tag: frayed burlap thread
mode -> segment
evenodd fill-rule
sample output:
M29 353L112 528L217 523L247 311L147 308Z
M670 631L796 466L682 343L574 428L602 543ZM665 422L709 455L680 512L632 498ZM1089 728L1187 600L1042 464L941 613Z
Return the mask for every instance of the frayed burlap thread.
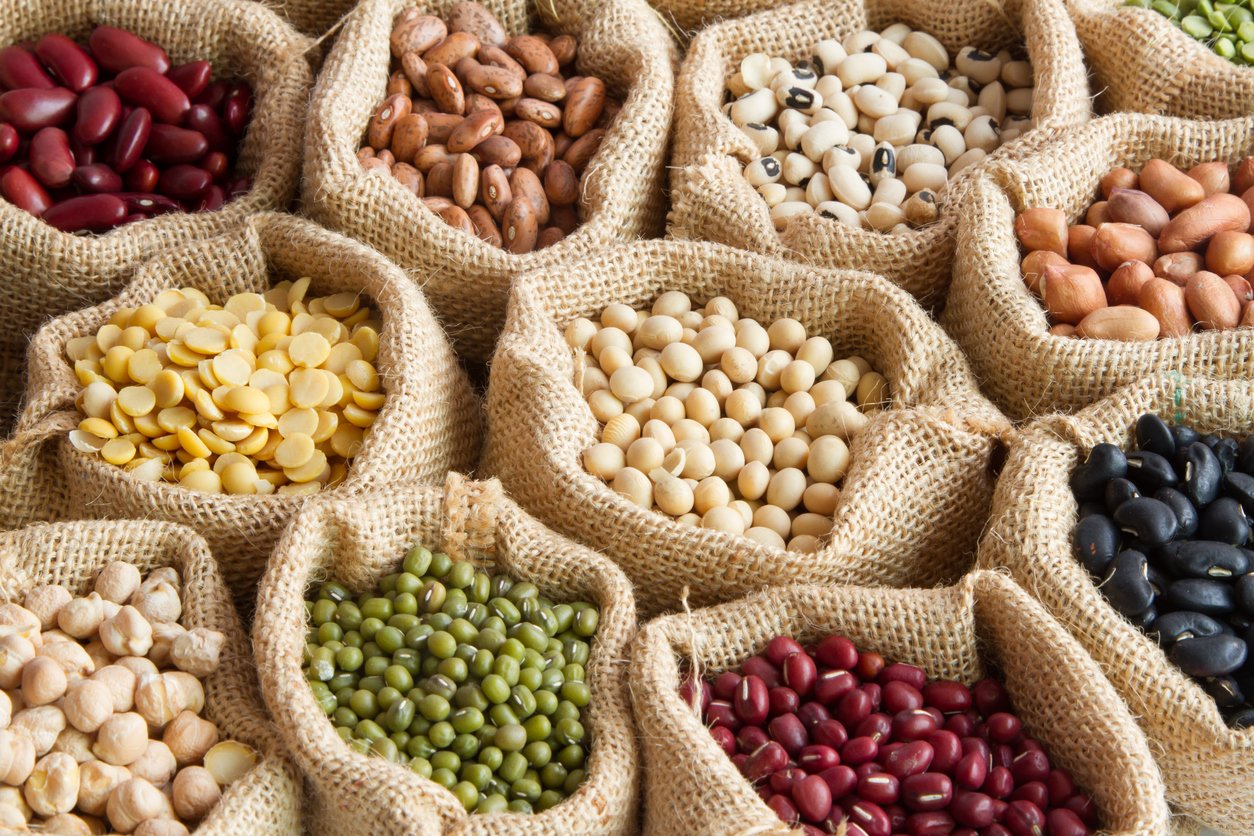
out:
M287 836L298 831L301 801L301 780L265 713L255 673L248 638L233 607L227 587L205 541L188 527L175 524L126 520L40 524L0 534L0 600L20 601L31 588L44 584L63 584L76 596L91 592L96 575L113 560L134 564L144 576L158 567L175 567L181 576L183 609L180 624L189 629L200 627L221 631L227 637L219 668L204 681L206 697L204 715L218 725L223 738L243 742L260 752L259 764L225 790L221 800L195 830L205 836Z
M775 230L765 202L741 174L744 166L759 155L752 143L722 112L725 79L747 54L760 51L794 60L809 57L814 43L825 38L842 38L863 29L904 22L934 34L954 54L965 44L995 50L1025 43L1037 79L1033 113L1038 129L998 150L990 159L1015 159L1061 130L1087 121L1091 109L1081 51L1061 0L1012 0L1006 3L956 3L942 0L803 0L709 26L693 39L676 85L676 116L668 234L677 238L714 241L772 255L786 256L817 266L870 270L891 279L928 305L943 302L953 255L956 203L969 180L983 165L971 166L947 186L945 204L938 222L917 230L892 235L850 227L818 215L791 219L783 233Z
M971 683L995 671L1003 679L1027 730L1043 742L1053 761L1071 772L1078 786L1091 793L1101 812L1105 834L1160 834L1168 832L1170 817L1159 773L1145 739L1128 710L1101 671L1069 634L1019 587L1002 575L979 571L952 588L903 590L807 585L773 588L717 607L659 618L643 627L632 648L630 686L644 755L646 832L662 834L792 833L769 809L712 738L698 714L681 700L678 689L690 663L699 662L709 675L738 666L776 635L793 636L806 645L834 633L847 636L863 649L924 668L929 677L950 678Z
M1173 372L1239 378L1254 375L1254 329L1207 332L1143 343L1073 339L1050 335L1045 310L1024 284L1019 267L1021 252L1012 227L1016 213L1031 207L1061 208L1075 224L1097 197L1099 180L1114 167L1123 165L1137 171L1151 158L1159 157L1186 168L1203 161L1235 161L1249 153L1254 137L1254 118L1206 123L1130 113L1095 119L1018 164L995 165L967 193L960 215L953 284L941 323L963 348L986 392L1011 418L1020 419L1057 410L1070 412L1090 404L1147 374Z
M139 306L167 287L196 286L221 305L234 293L265 291L275 280L312 277L311 294L359 291L379 310L383 322L377 363L388 399L343 484L333 491L351 496L373 487L412 481L438 484L450 469L470 469L478 458L480 442L479 404L461 367L417 287L391 262L363 245L291 215L267 214L254 218L236 232L185 248L142 265L131 285L111 301L59 318L42 328L31 345L28 396L17 434L0 452L0 460L16 463L0 479L0 491L44 490L37 482L64 480L66 508L46 508L45 516L154 518L189 524L208 540L234 593L252 597L265 560L284 525L306 497L210 495L166 483L141 481L100 459L73 449L62 431L76 421L75 399L81 387L64 352L68 339L95 333L118 308ZM51 443L57 448L56 473L39 466L52 463L32 448Z
M356 0L261 0L299 31L322 43L334 34L331 30L357 5Z
M265 210L284 209L296 194L300 168L305 109L312 76L304 54L311 43L261 4L247 0L180 0L175 14L166 0L31 0L0 16L0 44L33 41L53 30L84 42L95 25L106 24L126 28L165 47L175 64L200 59L211 61L216 78L245 78L253 86L255 99L249 127L236 169L255 178L252 190L213 213L172 213L122 227L103 235L72 235L57 230L7 202L0 201L0 263L4 266L6 297L4 332L0 337L0 435L4 435L18 406L27 341L45 319L105 300L125 286L132 269L146 259L238 227L247 217Z
M928 585L958 578L966 569L987 512L993 477L988 464L1006 420L980 396L960 351L907 293L880 277L852 271L819 270L710 243L663 241L618 247L566 266L562 276L536 272L516 279L506 327L493 362L488 398L489 429L483 471L499 477L515 499L558 531L611 556L633 581L643 613L675 609L686 586L696 607L744 594L767 583L838 581L894 585ZM574 381L582 360L566 346L562 332L568 322L581 315L595 318L612 301L643 308L668 289L687 292L699 305L718 294L728 296L743 314L765 323L789 316L832 341L838 358L858 353L888 378L893 402L853 444L853 464L844 481L834 532L817 555L790 553L721 532L684 526L661 514L636 506L583 469L582 452L597 441L598 425Z
M503 834L524 832L552 836L571 834L624 834L637 832L638 758L626 682L627 647L636 630L631 584L610 561L549 531L507 498L496 481L474 482L452 473L443 487L404 487L348 499L319 499L305 506L281 539L261 586L253 635L263 693L283 737L306 776L317 813L306 824L318 834L355 834L367 820L374 834ZM350 751L314 700L300 665L307 632L304 597L312 584L334 579L356 592L374 588L382 575L394 571L404 553L417 543L534 584L555 600L587 599L600 607L600 622L587 670L592 699L584 718L591 742L586 783L563 803L540 814L468 815L449 791L405 768Z
M364 0L344 23L321 72L313 98L306 142L304 207L317 221L367 243L395 260L419 283L462 355L476 362L486 362L503 321L510 279L520 271L539 268L561 270L569 259L597 252L613 242L661 234L665 206L663 171L672 110L674 45L655 13L641 0L491 0L485 3L512 35L538 28L579 38L578 71L602 77L613 94L624 98L624 105L581 182L580 228L556 245L518 256L449 226L392 178L363 171L356 157L368 121L384 95L390 59L389 40L393 18L415 0ZM422 0L417 8L442 16L452 0Z
M1244 435L1254 432L1254 383L1163 375L1143 379L1071 416L1051 416L1031 425L1014 441L996 491L992 518L980 548L979 565L1006 569L1072 632L1105 672L1144 729L1161 767L1169 799L1178 809L1227 834L1254 832L1254 798L1248 789L1254 778L1254 731L1228 729L1213 699L1171 663L1159 646L1109 605L1073 554L1072 535L1079 509L1069 486L1070 473L1093 446L1104 441L1128 448L1133 442L1136 418L1147 412L1208 432Z

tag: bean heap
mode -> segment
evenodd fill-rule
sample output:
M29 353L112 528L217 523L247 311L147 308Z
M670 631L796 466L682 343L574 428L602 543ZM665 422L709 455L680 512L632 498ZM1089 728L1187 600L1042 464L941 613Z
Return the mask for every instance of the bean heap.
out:
M945 47L931 35L898 23L880 33L869 30L815 44L813 58L795 63L761 53L748 54L726 84L731 100L723 109L763 155L745 166L744 175L766 201L776 228L784 228L792 217L817 213L855 227L897 232L935 222L947 180L1031 127L1032 71L1029 63L1004 50L994 55L968 45L952 61Z
M870 836L976 833L998 836L1048 834L1052 836L1082 836L1098 825L1096 810L1089 796L1077 790L1067 770L1053 767L1042 745L1025 732L1000 681L989 678L969 687L957 681L929 680L919 666L888 662L878 653L860 652L848 638L831 635L809 650L790 637L777 636L736 671L724 672L696 688L690 679L680 689L686 701L698 701L712 736L777 815L814 836L829 833Z
M584 452L583 466L640 507L656 509L687 525L742 535L775 548L814 553L831 527L841 481L850 463L849 444L888 401L888 382L860 356L834 361L834 348L824 336L809 336L797 319L778 319L765 328L756 321L739 315L732 300L718 296L697 310L687 295L673 291L662 294L649 310L636 311L626 304L611 304L602 311L599 325L584 317L567 325L566 343L585 354L581 389L594 416L601 422L600 441Z
M86 49L62 34L47 34L32 45L13 45L0 51L0 136L0 197L64 232L100 231L169 212L215 210L252 187L251 178L233 174L234 157L248 125L253 92L246 82L211 82L212 68L206 60L173 66L164 49L125 30L100 25L91 32Z
M1097 444L1070 479L1082 515L1073 535L1077 558L1100 583L1100 590L1115 609L1157 639L1169 658L1214 698L1231 726L1239 728L1254 726L1254 665L1249 664L1248 645L1254 638L1254 561L1248 512L1254 511L1254 434L1241 441L1200 434L1186 426L1171 426L1149 413L1135 423L1136 451L1127 453L1112 444Z
M478 813L543 811L561 802L581 786L589 744L581 713L591 700L585 669L600 615L595 606L584 602L553 604L533 584L476 570L473 564L416 546L405 555L400 572L382 577L378 590L356 596L335 582L324 583L306 605L311 627L305 658L306 672L316 699L352 750L402 764L452 791L466 809Z
M136 479L169 481L195 491L235 494L309 494L341 483L386 399L375 363L381 324L356 292L306 299L310 278L281 282L263 294L242 293L217 306L196 288L163 291L140 308L122 308L94 335L69 340L66 353L83 388L75 402L84 418L68 439L77 450L124 468Z
M81 834L115 831L143 836L178 836L210 813L226 787L253 768L258 754L243 743L220 739L220 729L201 715L206 699L201 681L216 671L226 638L221 632L200 627L187 630L178 623L182 612L180 573L166 566L143 577L131 563L112 562L98 574L92 593L76 597L62 585L39 586L26 593L24 604L0 603L0 726L0 828Z
M359 158L364 169L392 175L448 224L512 253L524 253L554 244L579 226L580 181L620 106L599 77L579 75L574 66L578 46L574 36L534 34L508 37L502 24L478 2L456 2L445 21L410 8L397 18L391 40L395 71L389 79L386 98L371 119Z
M1229 3L1206 0L1126 0L1125 5L1153 10L1166 17L1177 27L1194 39L1204 42L1216 55L1239 65L1254 65L1254 13L1248 0Z
M1082 222L1068 226L1066 214L1055 208L1030 208L1016 217L1015 232L1025 252L1020 269L1028 288L1042 300L1052 323L1051 335L1135 342L1189 335L1195 330L1223 330L1254 325L1254 294L1248 277L1254 276L1254 235L1250 234L1254 187L1254 157L1243 158L1232 169L1223 161L1202 163L1184 171L1161 159L1150 159L1138 174L1126 168L1116 168L1101 179L1101 200L1090 206Z

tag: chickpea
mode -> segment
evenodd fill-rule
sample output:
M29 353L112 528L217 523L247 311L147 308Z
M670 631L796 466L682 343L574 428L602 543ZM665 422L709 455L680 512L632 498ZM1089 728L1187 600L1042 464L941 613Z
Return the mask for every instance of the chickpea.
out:
M203 679L215 672L220 664L220 657L226 641L225 635L218 631L200 627L196 627L179 635L174 641L171 653L171 661L181 670Z
M69 754L53 752L40 759L24 784L24 797L34 812L45 817L70 812L75 806L79 789L79 765Z
M106 809L109 821L119 832L128 833L134 831L140 824L150 819L169 818L173 813L171 803L163 793L149 782L141 778L131 778L115 788L108 798Z
M219 801L221 793L217 782L208 770L200 766L188 766L179 771L174 780L173 787L173 804L175 812L180 818L192 821L197 821L204 817Z

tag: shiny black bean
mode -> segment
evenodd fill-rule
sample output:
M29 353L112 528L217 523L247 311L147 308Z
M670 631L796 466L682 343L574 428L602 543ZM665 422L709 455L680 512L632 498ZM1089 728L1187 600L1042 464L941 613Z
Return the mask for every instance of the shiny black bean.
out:
M1143 632L1149 632L1151 626L1158 617L1159 613L1155 606L1151 605L1147 610L1134 616L1129 617L1132 622Z
M1116 508L1129 499L1137 497L1141 495L1136 485L1126 478L1117 478L1109 481L1106 486L1104 495L1106 507L1109 513L1113 513Z
M1169 575L1158 568L1151 562L1147 564L1147 578L1154 592L1155 596L1162 596L1172 581ZM1143 550L1139 550L1143 553L1149 554Z
M1150 545L1158 545L1169 542L1176 534L1178 529L1177 519L1171 507L1158 500L1143 496L1127 500L1115 510L1113 517L1121 530ZM1153 454L1132 454L1136 455L1155 455Z
M1159 488L1175 486L1180 481L1177 474L1169 459L1154 453L1139 451L1126 455L1127 475L1145 494L1151 494Z
M1147 558L1143 553L1132 551L1123 551L1117 555L1108 568L1101 582L1101 590L1115 609L1127 616L1132 617L1144 612L1154 603L1154 591L1147 577Z
M1248 513L1254 513L1254 476L1237 471L1226 473L1223 479L1222 488L1224 494L1237 500Z
M1154 492L1153 497L1171 507L1176 516L1178 528L1176 537L1185 538L1191 537L1196 531L1198 524L1198 513L1196 508L1183 493L1174 488L1161 488Z
M1230 676L1221 676L1202 679L1199 683L1205 692L1213 698L1221 709L1229 709L1238 707L1245 702L1244 693L1237 681Z
M1243 546L1249 541L1250 535L1249 521L1240 503L1233 498L1224 497L1214 501L1200 512L1198 536L1210 540L1227 543L1237 546Z
M1183 475L1184 493L1199 509L1218 498L1223 472L1218 459L1209 447L1201 443L1194 443L1177 455L1177 471Z
M1235 546L1222 542L1202 540L1192 541L1179 541L1166 544L1157 550L1156 555L1162 558L1164 564L1175 576L1209 579L1229 579L1245 575L1249 570L1249 559L1243 551Z
M1246 574L1237 580L1235 585L1236 597L1237 602L1244 613L1254 616L1254 574Z
M1171 429L1177 449L1182 449L1199 440L1200 436L1196 431L1191 428L1183 426L1176 426Z
M1237 467L1243 472L1250 474L1254 474L1254 433L1241 441L1238 448Z
M1201 637L1179 641L1172 645L1168 653L1169 658L1187 674L1197 677L1213 677L1226 675L1240 668L1247 661L1248 649L1245 642L1233 636L1219 635L1217 636Z
M1176 443L1170 427L1160 418L1156 415L1147 413L1141 416L1136 422L1135 431L1138 450L1152 452L1168 458L1174 455L1176 448Z
M1209 448L1213 448L1222 440L1220 436L1208 433L1199 437L1198 441L1204 444Z
M1213 616L1223 616L1232 612L1236 606L1233 586L1228 582L1213 580L1187 578L1170 583L1165 595L1166 603L1175 609L1191 610Z
M1082 500L1099 500L1104 498L1105 485L1109 480L1126 476L1128 469L1128 457L1119 447L1108 443L1102 443L1094 446L1085 462L1074 469L1071 476L1071 486L1076 497Z
M1184 610L1178 610L1160 615L1153 624L1152 631L1158 634L1160 644L1168 646L1180 640L1218 635L1224 632L1222 623L1202 613Z
M1228 725L1232 728L1240 730L1254 726L1254 709L1245 709L1234 714L1227 718Z
M1224 438L1212 449L1220 463L1222 469L1225 474L1235 469L1239 450L1238 443L1235 439Z
M1114 558L1119 546L1120 535L1117 527L1111 518L1103 514L1096 514L1082 518L1076 527L1073 539L1075 556L1092 575L1101 576Z
M1078 514L1080 520L1092 515L1098 515L1107 516L1108 514L1105 504L1101 501L1092 500L1080 503Z

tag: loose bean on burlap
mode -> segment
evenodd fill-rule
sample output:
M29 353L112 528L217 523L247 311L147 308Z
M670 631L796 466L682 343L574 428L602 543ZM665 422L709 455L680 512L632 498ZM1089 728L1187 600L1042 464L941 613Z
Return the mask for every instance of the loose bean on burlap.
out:
M825 38L843 38L860 30L903 22L935 35L953 55L966 44L994 50L1026 44L1035 75L1033 113L1037 129L990 155L994 159L1014 158L1065 128L1083 123L1089 116L1088 92L1080 48L1061 0L1014 0L1004 3L955 3L944 0L804 0L710 26L693 38L676 85L676 119L672 176L672 208L668 218L668 233L675 238L710 240L772 255L785 255L819 266L864 269L886 276L929 305L941 302L949 281L955 222L953 207L966 182L983 165L971 166L948 185L940 219L927 227L895 235L855 228L815 215L791 219L783 232L775 231L766 203L741 173L745 165L760 156L752 142L722 112L725 80L749 53L764 52L794 60L810 57L813 44Z
M931 678L952 678L970 684L994 672L1003 679L1026 730L1039 739L1054 762L1073 773L1077 786L1091 794L1101 813L1103 832L1117 834L1161 834L1168 831L1170 818L1159 773L1145 739L1112 686L1075 640L1021 589L1002 575L980 571L949 588L900 590L804 585L766 590L721 606L660 618L643 627L631 650L630 686L645 758L645 831L663 834L704 834L790 832L713 740L701 718L677 693L682 679L695 668L703 677L736 667L777 635L793 636L806 645L833 634L848 636L859 648L883 654L888 659L921 666Z
M347 499L319 499L306 506L281 538L260 588L253 635L263 693L283 737L308 779L315 801L307 825L320 834L360 834L363 821L371 821L371 833L552 834L636 832L638 791L637 754L625 676L627 645L637 630L631 584L608 560L551 532L506 497L497 481L474 482L452 473L443 488L409 486ZM534 584L553 600L586 600L600 607L600 620L587 669L592 700L584 715L591 741L586 783L563 803L540 814L469 815L450 791L404 767L352 752L315 702L301 666L308 628L304 599L311 585L334 579L356 593L375 588L381 576L394 570L407 550L418 544Z
M1129 114L1098 118L1018 163L993 166L969 191L960 213L954 279L941 323L963 348L990 398L1016 420L1056 410L1074 412L1149 373L1175 370L1185 374L1213 373L1219 376L1247 377L1254 372L1254 329L1240 329L1138 343L1067 338L1050 335L1045 309L1025 286L1020 270L1021 252L1012 226L1017 212L1032 207L1059 208L1073 224L1099 196L1099 180L1114 167L1125 166L1137 171L1151 158L1159 157L1186 168L1200 162L1220 159L1234 162L1249 153L1254 137L1254 119L1202 122Z
M260 755L257 766L229 786L218 803L194 831L202 836L285 836L297 832L301 802L301 779L282 747L262 703L247 636L232 605L228 589L204 539L185 526L159 522L126 520L39 524L0 534L0 600L20 602L31 588L45 584L62 584L77 596L92 591L97 574L113 560L134 564L144 576L158 567L174 567L181 577L182 614L178 622L187 629L201 627L222 632L226 637L219 668L205 680L205 716L220 728L222 737L252 746Z
M480 438L479 405L462 370L417 287L391 262L360 244L293 216L265 213L235 232L189 246L143 264L131 285L111 301L60 318L42 327L31 346L27 402L15 436L0 449L0 497L52 491L63 483L64 508L28 509L42 517L150 517L189 524L208 540L234 593L251 598L267 557L284 524L305 500L290 495L232 496L191 491L169 483L143 481L100 458L74 450L64 433L80 419L74 401L81 387L65 354L67 340L95 333L119 307L138 307L164 288L197 287L220 305L235 293L263 291L277 280L312 277L311 294L359 291L375 305L383 321L377 362L387 400L337 493L354 495L372 487L407 481L438 482L451 469L469 469L478 457ZM55 463L37 448L50 444L56 448ZM55 465L50 473L40 465Z
M1164 373L1130 385L1072 416L1051 416L1033 424L1011 444L1008 460L996 490L992 521L980 547L980 566L1005 568L1070 630L1109 677L1148 735L1162 771L1169 798L1179 809L1230 835L1254 831L1254 799L1249 790L1254 777L1254 731L1227 728L1213 699L1169 661L1158 645L1112 608L1073 555L1072 536L1079 509L1068 483L1071 471L1097 443L1108 442L1127 447L1133 443L1136 418L1147 412L1209 432L1247 434L1254 431L1254 385L1248 380L1227 382Z
M215 212L169 214L124 226L100 236L64 233L0 199L0 264L4 265L7 300L3 333L0 337L0 436L6 435L18 405L27 342L43 320L107 299L127 283L130 271L143 260L239 226L244 219L260 211L285 208L296 194L300 168L304 115L312 76L304 53L311 43L259 3L242 0L180 0L175 14L167 0L31 0L0 17L0 45L33 40L56 30L84 43L94 26L104 24L126 28L165 47L174 64L201 59L212 62L215 78L245 78L253 87L255 99L248 131L240 150L237 170L255 178L252 190Z
M394 16L413 5L436 16L445 14L454 0L364 0L345 22L320 75L313 98L307 136L303 199L306 211L322 223L373 246L400 264L423 288L431 304L463 356L477 362L486 362L504 319L510 278L519 271L537 268L561 270L568 259L591 254L612 243L660 234L665 207L663 170L672 109L674 45L655 13L641 0L491 0L485 3L512 35L537 29L578 38L578 70L604 79L611 94L623 99L623 106L581 182L580 228L555 245L518 256L449 226L393 178L363 171L356 157L371 116L384 96L390 61L389 38Z
M988 510L993 478L988 465L1005 419L980 396L962 354L908 294L882 278L859 272L821 270L709 243L653 242L613 248L594 258L568 263L560 276L538 271L516 279L506 328L493 361L488 398L489 428L484 471L499 477L513 497L555 529L612 557L633 581L642 610L648 614L678 607L686 590L695 606L725 600L769 583L839 581L894 585L929 585L957 577L965 570ZM766 324L780 317L797 317L811 334L829 337L838 357L859 354L888 379L892 402L852 445L852 465L843 482L833 533L818 554L790 553L722 532L685 526L659 513L638 507L582 467L582 452L597 441L599 426L574 381L583 360L564 343L563 328L578 316L596 317L613 301L646 308L666 290L684 291L700 304L717 295L729 296L741 313Z
M1225 119L1245 116L1254 111L1254 70L1219 57L1204 44L1187 35L1155 10L1124 6L1124 0L1069 0L1067 6L1093 76L1091 85L1101 112L1137 112L1200 119Z

